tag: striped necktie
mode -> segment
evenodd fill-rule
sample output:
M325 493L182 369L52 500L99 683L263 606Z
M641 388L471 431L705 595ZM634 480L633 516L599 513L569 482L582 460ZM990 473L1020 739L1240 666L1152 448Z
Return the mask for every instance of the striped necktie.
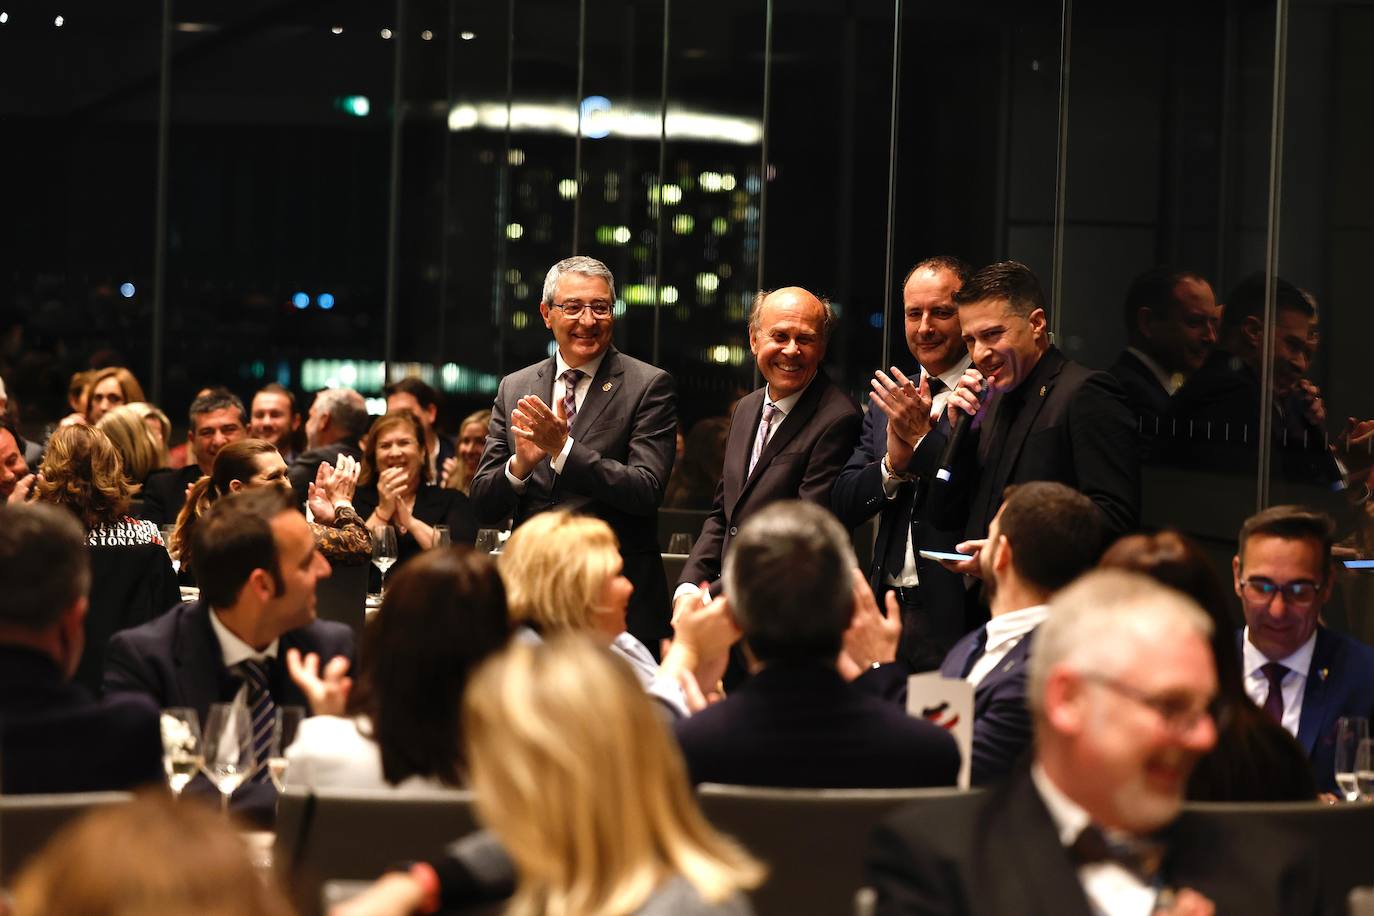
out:
M560 380L564 383L565 390L563 401L564 413L570 429L577 411L576 400L576 386L584 374L580 369L570 368L560 375Z
M276 705L270 691L268 660L248 659L235 666L247 687L247 703L250 714L254 763L260 767L252 778L252 782L264 782L270 777L266 765L271 750L276 722Z

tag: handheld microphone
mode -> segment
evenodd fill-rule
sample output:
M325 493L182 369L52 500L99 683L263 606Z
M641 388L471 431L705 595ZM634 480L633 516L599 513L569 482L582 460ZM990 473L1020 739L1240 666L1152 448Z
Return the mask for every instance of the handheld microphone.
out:
M950 479L954 462L973 417L961 409L947 407L946 410L953 409L957 411L950 420L950 434L945 447L940 457L936 479L947 483ZM976 395L981 406L992 387L990 379L984 379L982 388Z

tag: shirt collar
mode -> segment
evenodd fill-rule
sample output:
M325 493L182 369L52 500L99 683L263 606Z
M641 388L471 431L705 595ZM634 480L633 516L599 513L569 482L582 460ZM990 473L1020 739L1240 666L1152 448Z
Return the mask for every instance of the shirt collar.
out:
M594 378L609 350L609 346L602 353L592 360L578 367L578 371L582 372L587 380ZM561 349L555 349L556 369L555 378L561 377L570 367L563 358Z
M1243 631L1242 644L1244 668L1247 676L1256 675L1265 664L1275 661L1291 671L1307 677L1310 670L1316 639L1316 629L1300 647L1284 659L1270 659L1251 643L1248 625Z
M1125 349L1135 357L1147 368L1169 395L1173 395L1182 384L1183 378L1181 374L1173 374L1166 371L1158 362L1145 352L1133 346L1129 346Z
M1052 781L1038 761L1031 767L1031 778L1057 830L1061 844L1066 847L1072 845L1085 828L1091 824L1091 818L1088 812L1062 792Z
M764 404L771 404L781 413L784 418L789 414L805 393L810 384L809 382L807 387L793 394L776 401L772 401L768 394L767 384L764 388ZM814 383L814 376L811 382Z
M1022 637L1039 625L1049 616L1049 604L1040 604L1016 610L991 618L986 625L986 650L990 650L1012 639Z
M212 628L219 643L225 668L230 669L244 661L255 660L276 659L278 652L279 638L275 638L263 651L259 652L246 643L226 627L219 619L217 614L211 609L209 616Z

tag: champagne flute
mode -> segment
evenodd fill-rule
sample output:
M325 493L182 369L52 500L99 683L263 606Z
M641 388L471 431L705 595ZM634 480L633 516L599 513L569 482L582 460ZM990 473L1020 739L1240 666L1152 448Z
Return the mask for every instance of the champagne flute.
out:
M395 530L388 526L374 533L373 542L372 562L380 570L382 579L381 590L381 597L385 595L385 580L387 572L397 561L399 555L397 545Z
M476 536L474 547L476 552L489 554L495 552L500 546L500 530L495 528L480 528Z
M284 791L284 779L289 766L289 761L285 752L295 740L301 723L305 717L305 709L299 706L277 706L273 734L267 764L270 779L278 792Z
M174 707L163 710L161 714L161 735L163 747L163 760L169 786L174 795L179 798L185 787L202 766L201 737L198 717L195 709L187 707Z
M227 813L230 798L239 785L252 775L256 767L254 753L251 720L247 707L241 703L215 703L209 711L204 732L204 757L203 770L221 793L221 811Z
M1369 723L1367 718L1359 717L1340 717L1337 721L1334 769L1336 782L1346 800L1350 802L1359 800L1361 795L1358 784L1357 771L1357 754L1361 743L1369 739Z
M1355 764L1356 784L1360 799L1364 801L1369 801L1374 798L1374 740L1366 738L1361 740L1356 751Z

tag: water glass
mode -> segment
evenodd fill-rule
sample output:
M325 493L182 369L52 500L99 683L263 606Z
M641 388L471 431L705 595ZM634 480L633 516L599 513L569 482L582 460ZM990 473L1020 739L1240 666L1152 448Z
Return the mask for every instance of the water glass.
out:
M496 552L500 545L500 530L495 528L480 528L477 534L474 546L475 551L488 554Z
M1361 743L1369 740L1369 723L1367 718L1359 717L1341 717L1337 720L1334 768L1336 782L1342 794L1349 803L1361 799L1357 773L1357 757Z
M449 526L445 525L434 525L433 528L434 535L432 545L433 548L445 548L451 546L451 531Z

